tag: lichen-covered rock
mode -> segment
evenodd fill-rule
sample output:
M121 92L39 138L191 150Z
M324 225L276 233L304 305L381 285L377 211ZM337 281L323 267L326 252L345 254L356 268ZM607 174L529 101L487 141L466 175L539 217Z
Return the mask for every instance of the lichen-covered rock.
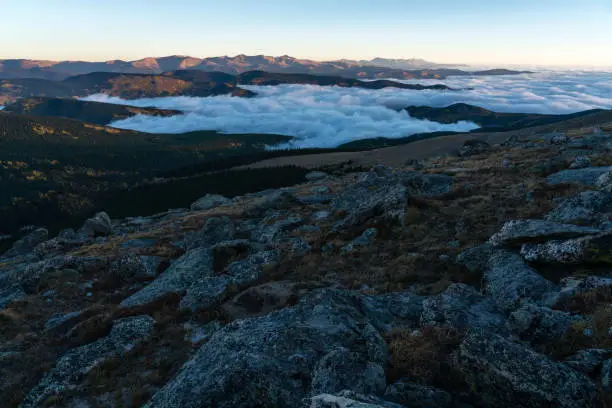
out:
M113 276L121 280L142 279L149 279L155 277L157 274L157 269L161 261L161 258L153 256L140 256L133 253L128 253L128 254L111 262L109 269L109 273Z
M580 316L573 316L567 313L542 306L538 306L531 304L526 304L511 313L508 319L508 326L510 330L524 340L534 344L541 344L558 339L564 335L573 323L582 319Z
M592 162L589 156L576 156L570 165L570 169L578 169L585 168L591 166Z
M346 348L340 347L330 352L318 361L313 372L312 381L312 395L323 393L335 393L345 390L350 390L361 394L372 395L379 395L384 392L386 385L386 381L384 369L380 364L368 361L367 357L360 353L352 352Z
M487 298L481 295L473 288L461 283L456 283L451 285L443 292L437 295L428 297L423 301L423 309L421 317L421 326L431 326L450 327L454 329L461 330L473 327L486 328L498 331L504 331L505 318L496 308L492 302Z
M388 386L384 394L384 398L389 401L408 407L415 408L456 408L457 406L453 403L453 399L451 395L444 391L434 387L418 384L402 379Z
M12 247L4 254L4 257L12 257L26 254L34 250L36 246L44 242L48 239L49 235L48 230L44 228L39 228L30 232L26 235L14 243Z
M512 311L525 303L548 304L553 300L556 289L555 285L541 276L532 268L524 262L520 255L502 250L494 251L489 260L487 268L484 274L484 291L498 307L506 311Z
M564 363L577 370L587 375L592 375L602 364L602 362L612 356L612 349L587 349L583 350L580 350L575 354L565 359Z
M378 234L378 230L375 228L368 228L359 236L340 249L342 253L347 253L353 251L356 247L370 246Z
M404 408L403 406L372 396L367 396L355 393L345 390L336 395L328 394L321 394L311 398L309 408Z
M525 244L521 249L521 255L529 262L560 264L581 264L585 263L594 264L612 264L612 232L605 232L605 233L568 240L559 241L555 240L540 244Z
M357 309L352 297L340 291L324 290L307 295L298 305L259 317L235 321L214 334L183 367L147 404L147 408L176 408L180 407L199 408L214 406L218 408L274 407L285 408L301 406L303 399L310 397L313 369L328 353L343 347L359 355L365 362L384 366L388 358L385 341L364 315Z
M282 189L278 190L274 190L263 195L260 199L250 205L245 211L245 215L251 217L260 217L270 210L281 210L289 208L297 203L298 203L294 192L286 189Z
M186 291L196 282L204 277L213 276L212 259L211 250L207 248L200 248L189 251L177 260L164 272L147 286L121 302L121 306L126 308L131 307L141 306L158 301L172 294L179 295Z
M570 183L581 184L589 186L596 186L598 178L604 174L612 171L612 166L602 167L590 167L579 169L564 170L548 176L547 180L548 184L555 185L555 184Z
M314 171L306 174L305 178L309 181L317 181L326 179L328 176L328 174L324 172L318 171Z
M83 231L91 236L107 236L112 234L113 230L112 222L109 216L106 212L99 212L92 217L86 220L83 226Z
M220 206L227 205L231 204L232 200L220 195L212 194L208 194L191 204L190 209L193 211L200 211L209 210Z
M187 250L198 248L209 247L224 241L232 240L235 234L235 228L234 224L230 218L224 216L222 217L212 217L206 220L203 227L200 230L189 235L185 239L185 246Z
M484 272L488 266L489 260L494 251L497 251L489 244L483 244L468 249L460 253L457 257L455 261L458 265L465 267L468 271L475 274Z
M444 174L425 174L418 172L402 172L398 175L398 179L406 188L408 194L413 196L434 197L447 193L451 190L454 181L452 177Z
M608 193L612 193L612 167L611 170L605 173L598 177L596 184L596 187L600 190Z
M399 183L393 178L386 178L368 174L363 180L348 187L333 201L332 206L334 211L344 217L341 221L337 222L334 228L340 230L357 226L375 217L380 217L384 219L403 224L404 213L406 202L406 187Z
M491 149L490 144L482 140L478 140L474 139L475 140L469 140L465 142L459 150L459 156L464 157L475 155L482 154L486 152Z
M612 359L607 359L602 363L601 374L600 373L601 381L601 388L606 392L612 392Z
M44 407L47 399L51 397L60 397L66 392L76 387L80 380L95 368L99 366L109 359L116 357L120 357L131 350L150 335L153 329L155 321L150 316L138 316L116 320L109 335L94 342L72 350L60 358L53 369L45 375L38 385L26 396L20 406L24 408Z
M519 246L523 244L544 242L556 239L567 239L579 237L600 232L599 229L588 227L569 224L562 224L550 221L542 220L513 220L505 223L501 230L490 238L489 243L495 246Z
M185 295L180 302L180 308L195 311L212 307L218 305L227 298L230 294L235 293L249 284L251 284L259 279L265 266L274 265L278 260L278 252L273 250L268 251L262 251L251 255L244 260L231 263L224 274L218 275L202 275L196 278L191 284L187 290Z
M301 217L293 216L269 224L265 222L258 228L251 233L251 239L256 242L264 244L274 244L275 242L282 234L295 228L303 223L303 219Z
M612 286L612 278L608 278L596 276L587 276L583 277L567 277L562 279L560 283L561 288L557 296L556 305L578 294L589 292L596 289L609 286Z
M524 346L494 334L473 330L465 338L453 356L453 364L467 384L478 393L477 397L483 401L485 405L506 408L524 407L529 408L554 407L567 408L591 408L604 406L598 398L596 386L585 376L562 363L556 363Z
M612 212L612 194L599 191L586 191L573 196L561 199L557 202L555 207L551 212L547 214L546 219L551 221L567 223L592 223L597 221L602 214Z

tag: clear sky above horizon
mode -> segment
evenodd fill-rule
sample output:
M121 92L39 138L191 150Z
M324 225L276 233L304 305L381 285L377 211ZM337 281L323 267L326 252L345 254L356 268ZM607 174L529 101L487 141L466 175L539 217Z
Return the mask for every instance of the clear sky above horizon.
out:
M374 57L405 58L416 57L446 63L572 65L612 66L612 0L438 0L432 1L416 0L199 0L0 0L3 25L0 40L0 58L61 59L83 60L134 59L177 54L201 57L243 54L289 55L320 60L345 58L366 59Z

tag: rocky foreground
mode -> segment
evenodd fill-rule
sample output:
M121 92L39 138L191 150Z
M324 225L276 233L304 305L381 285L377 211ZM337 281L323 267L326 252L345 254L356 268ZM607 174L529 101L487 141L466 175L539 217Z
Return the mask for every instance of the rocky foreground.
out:
M153 216L113 220L105 213L96 214L78 230L67 230L52 238L44 228L35 228L0 258L0 398L3 406L40 407L293 407L334 408L421 407L602 407L612 399L612 134L583 132L575 134L536 135L494 146L469 140L456 155L431 158L394 169L378 166L363 173L346 166L310 173L305 184L231 199L212 195L201 198L188 209L177 209Z

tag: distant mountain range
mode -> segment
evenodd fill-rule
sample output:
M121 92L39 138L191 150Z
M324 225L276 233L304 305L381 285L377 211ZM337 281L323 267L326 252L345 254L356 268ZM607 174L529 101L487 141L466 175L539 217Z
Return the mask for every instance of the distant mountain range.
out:
M160 74L164 72L180 70L196 70L210 72L222 72L235 75L254 70L271 72L300 73L318 75L336 75L352 78L382 78L403 79L426 78L441 79L451 76L480 75L491 75L492 73L473 72L457 69L455 65L442 65L418 59L391 59L377 58L367 61L340 60L336 61L317 61L305 59L298 59L287 55L278 57L259 55L255 56L239 55L232 57L226 56L206 58L199 58L176 55L158 58L148 58L132 61L115 60L100 62L74 61L54 61L19 59L0 60L0 79L15 79L28 78L54 80L62 80L68 77L96 72L106 72L140 74ZM506 74L516 74L522 72L502 70Z
M357 79L334 76L323 76L306 74L274 73L259 71L251 71L236 75L219 72L206 72L194 70L179 70L156 74L132 74L109 72L98 72L74 76L60 81L30 78L10 79L0 80L0 105L12 103L22 98L40 97L57 98L83 97L101 93L126 99L178 96L195 96L202 97L224 95L243 97L252 97L257 94L241 87L238 85L266 85L301 84L327 86L354 87L369 89L395 88L419 90L452 90L443 84L432 85L408 84L386 80L362 81Z

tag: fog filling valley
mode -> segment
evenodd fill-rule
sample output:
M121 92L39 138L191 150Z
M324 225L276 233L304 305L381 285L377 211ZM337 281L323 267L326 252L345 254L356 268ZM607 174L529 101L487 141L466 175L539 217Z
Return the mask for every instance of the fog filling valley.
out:
M179 133L198 130L215 130L226 133L269 133L295 136L290 147L334 147L353 140L376 137L398 138L420 133L439 131L469 131L479 127L473 123L463 121L453 124L444 124L411 118L402 108L412 105L442 107L461 102L500 112L563 114L597 108L612 109L612 72L578 71L548 71L514 76L464 77L453 77L443 80L412 80L399 82L427 84L443 83L459 91L442 91L432 90L420 91L391 88L372 90L353 88L325 87L310 85L241 86L259 94L254 98L233 98L228 96L206 97L173 97L132 100L128 101L105 95L94 95L83 99L88 100L147 107L182 110L186 114L172 117L155 117L140 115L111 123L115 127L154 133Z

